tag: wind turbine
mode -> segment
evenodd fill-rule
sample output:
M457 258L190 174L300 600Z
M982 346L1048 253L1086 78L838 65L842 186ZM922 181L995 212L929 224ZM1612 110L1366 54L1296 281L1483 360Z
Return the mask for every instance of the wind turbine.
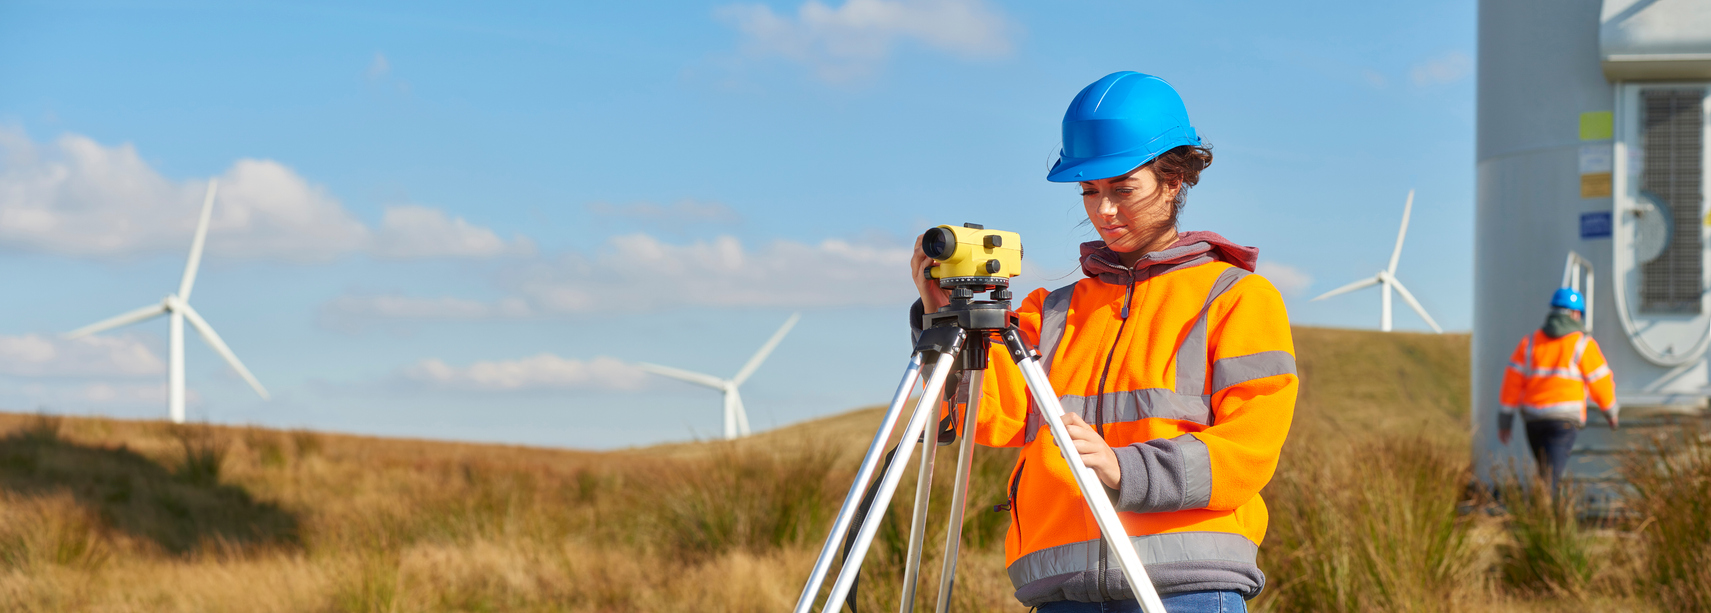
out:
M1316 301L1362 289L1374 285L1382 285L1382 300L1381 331L1388 332L1392 330L1392 290L1394 289L1435 332L1442 333L1441 329L1400 281L1394 276L1403 246L1415 192L1411 189L1408 194L1397 240L1387 268L1381 270L1373 277L1355 282L1332 290L1312 299Z
M76 338L148 320L161 315L170 315L170 349L168 381L168 405L170 418L175 423L183 423L185 416L184 400L185 396L183 328L186 320L199 332L204 341L231 365L263 399L269 399L269 394L206 321L188 303L199 266L217 187L217 180L210 179L187 264L177 291L166 296L160 303L137 309L65 334L66 339Z
M731 379L722 379L709 375L647 363L637 363L638 367L652 373L721 390L723 397L724 421L724 435L727 440L750 435L750 426L737 388L753 374L799 319L799 313L794 313Z

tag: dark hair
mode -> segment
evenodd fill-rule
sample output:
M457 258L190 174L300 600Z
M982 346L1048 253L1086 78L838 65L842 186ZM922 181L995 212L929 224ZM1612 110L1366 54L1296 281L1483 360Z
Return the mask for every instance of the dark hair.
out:
M1156 180L1162 187L1178 187L1173 200L1170 224L1174 227L1185 202L1187 189L1197 185L1202 171L1211 165L1213 156L1210 145L1181 145L1161 154L1148 164Z

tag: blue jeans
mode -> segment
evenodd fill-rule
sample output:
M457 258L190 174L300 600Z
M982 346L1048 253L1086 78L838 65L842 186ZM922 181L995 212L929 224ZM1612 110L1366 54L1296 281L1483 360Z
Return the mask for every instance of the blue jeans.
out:
M1161 599L1168 613L1246 613L1247 609L1243 597L1236 591L1199 591L1161 595ZM1105 602L1092 602L1058 601L1046 603L1037 608L1038 613L1138 613L1142 610L1136 599Z
M1554 494L1567 467L1571 452L1580 427L1578 423L1559 420L1541 420L1526 423L1527 442L1536 460L1541 479L1548 477Z

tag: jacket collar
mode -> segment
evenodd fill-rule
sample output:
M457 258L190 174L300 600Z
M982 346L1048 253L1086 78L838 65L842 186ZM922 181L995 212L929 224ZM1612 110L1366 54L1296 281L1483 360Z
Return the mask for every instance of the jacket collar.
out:
M1177 240L1165 249L1145 254L1132 269L1124 265L1116 252L1107 247L1103 241L1083 242L1080 247L1082 270L1087 277L1096 278L1103 282L1122 285L1142 281L1161 274L1220 260L1253 273L1257 264L1258 248L1237 245L1212 231L1193 231L1179 234Z

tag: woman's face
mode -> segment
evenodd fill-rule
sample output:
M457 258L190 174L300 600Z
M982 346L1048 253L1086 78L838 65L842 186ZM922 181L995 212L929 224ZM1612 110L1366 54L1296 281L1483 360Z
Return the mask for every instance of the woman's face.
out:
M1087 217L1110 249L1120 253L1129 253L1146 249L1172 230L1172 202L1178 188L1160 185L1149 166L1143 166L1124 175L1100 180L1079 182Z

